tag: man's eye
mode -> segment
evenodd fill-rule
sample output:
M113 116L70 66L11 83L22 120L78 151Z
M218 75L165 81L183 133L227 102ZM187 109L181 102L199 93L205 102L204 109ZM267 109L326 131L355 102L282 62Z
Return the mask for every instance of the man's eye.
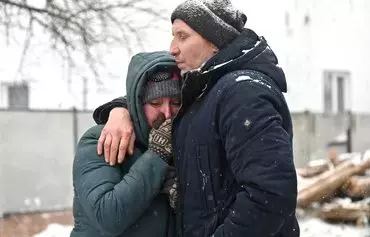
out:
M187 38L187 37L184 33L180 33L179 36L179 38L183 40Z

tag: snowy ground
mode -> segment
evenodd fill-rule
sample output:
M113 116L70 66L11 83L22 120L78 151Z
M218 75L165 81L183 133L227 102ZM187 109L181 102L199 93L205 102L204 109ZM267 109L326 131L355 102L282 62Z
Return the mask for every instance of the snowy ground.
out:
M327 223L317 218L308 218L300 221L301 237L322 237L320 236L327 237L370 237L370 228L358 228L354 226L350 225L332 224Z
M300 221L301 237L370 237L370 228L357 228L353 226L347 225L335 225L326 223L319 219L315 218L308 218ZM33 236L34 237L69 237L70 232L73 226L65 226L57 224L50 224L47 229L40 233Z
M33 236L34 237L69 237L70 233L72 229L72 226L65 226L58 224L49 224L47 228L43 231Z

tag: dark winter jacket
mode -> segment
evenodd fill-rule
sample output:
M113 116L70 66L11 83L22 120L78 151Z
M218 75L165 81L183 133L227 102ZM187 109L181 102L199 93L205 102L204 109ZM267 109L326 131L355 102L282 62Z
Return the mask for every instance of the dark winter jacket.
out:
M263 37L258 37L253 31L245 29L227 48L223 49L212 58L200 69L186 74L182 90L182 106L173 124L173 143L176 167L180 184L180 199L177 220L177 236L190 237L197 236L206 237L210 236L221 237L263 237L267 236L278 237L298 237L300 231L295 215L297 192L297 183L292 150L292 125L290 113L282 93L287 91L285 76L274 54Z
M186 75L182 93L183 102L182 107L173 124L176 165L181 189L180 210L178 217L178 236L237 236L260 237L264 236L291 237L299 236L299 229L295 215L297 191L297 183L292 150L292 126L290 113L282 93L287 91L286 81L282 69L278 67L276 57L263 37L258 37L252 30L244 30L228 47L222 50L212 58L199 70L191 72Z
M142 104L139 99L139 94L149 72L159 67L175 67L175 60L167 52L157 52L155 53L145 53L134 56L128 69L127 84L129 111L134 118L134 127L137 138L134 153L131 157L127 157L122 165L111 166L105 163L104 158L97 155L96 150L98 140L104 125L98 125L89 129L80 139L75 157L73 169L73 182L75 195L73 211L75 224L71 237L86 237L111 236L132 237L153 236L158 237L173 236L173 224L167 198L159 193L164 181L167 164L156 154L147 150L149 131Z

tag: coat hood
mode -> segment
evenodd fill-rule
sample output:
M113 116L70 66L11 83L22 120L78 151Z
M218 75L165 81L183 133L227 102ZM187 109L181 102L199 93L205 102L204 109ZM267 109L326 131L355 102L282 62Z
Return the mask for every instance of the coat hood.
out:
M282 92L287 92L287 85L285 75L278 63L278 59L263 37L258 36L255 32L249 29L244 29L239 36L234 39L234 41L225 48L221 49L216 55L206 62L202 68L200 69L201 73L207 73L223 75L223 73L227 73L238 70L252 70L260 72L271 78L277 85Z
M156 71L160 68L169 68L178 70L176 64L174 57L170 55L168 51L161 51L157 52L152 52L140 53L133 56L131 60L129 65L128 70L126 81L126 85L127 99L128 109L134 124L134 129L137 141L138 141L147 147L148 141L149 127L147 122L142 103L141 98L143 90L149 75Z

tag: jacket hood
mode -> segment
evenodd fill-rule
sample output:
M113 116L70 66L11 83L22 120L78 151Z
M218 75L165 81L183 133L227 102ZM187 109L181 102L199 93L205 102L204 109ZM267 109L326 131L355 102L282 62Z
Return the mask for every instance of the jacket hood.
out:
M131 60L129 65L128 70L126 81L126 85L127 99L128 109L134 124L134 129L137 141L141 143L146 146L148 145L149 126L147 122L143 107L143 104L141 100L142 93L146 82L149 75L156 71L160 68L166 68L177 69L176 65L175 58L166 51L161 51L157 52L152 52L140 53L133 56Z
M255 32L249 29L244 29L239 36L236 37L227 47L220 50L216 55L206 62L200 70L201 74L223 75L230 72L238 70L254 70L263 73L272 79L277 85L282 92L287 92L287 85L285 75L282 69L279 67L277 58L263 37L259 37Z

